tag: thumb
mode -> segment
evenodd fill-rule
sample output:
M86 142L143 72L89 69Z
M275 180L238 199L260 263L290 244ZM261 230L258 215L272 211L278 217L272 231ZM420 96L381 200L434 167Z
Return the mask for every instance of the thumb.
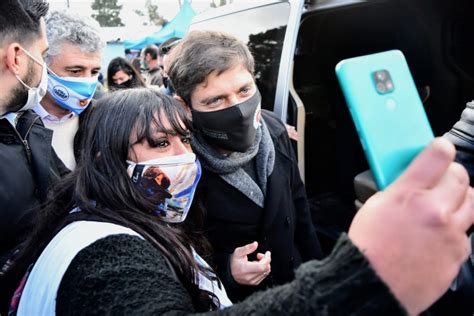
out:
M408 185L412 188L427 189L434 187L442 177L454 159L455 153L455 148L448 140L438 137L431 142L412 162L405 171L394 184L397 186L403 185Z
M235 248L234 253L235 256L239 257L243 257L248 255L256 251L258 246L258 242L255 241L251 243L244 246Z

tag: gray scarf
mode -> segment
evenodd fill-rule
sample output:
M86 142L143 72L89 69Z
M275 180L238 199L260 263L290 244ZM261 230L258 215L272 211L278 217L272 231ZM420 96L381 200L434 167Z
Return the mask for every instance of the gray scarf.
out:
M251 200L258 205L263 208L266 193L267 179L273 171L275 158L275 152L274 145L267 127L261 117L261 123L256 135L255 140L251 147L244 153L238 152L234 152L227 156L216 151L199 133L195 133L194 139L192 145L194 151L198 157L203 168L219 175L225 181L247 196ZM251 162L254 157L256 158L258 184L244 171L242 167Z

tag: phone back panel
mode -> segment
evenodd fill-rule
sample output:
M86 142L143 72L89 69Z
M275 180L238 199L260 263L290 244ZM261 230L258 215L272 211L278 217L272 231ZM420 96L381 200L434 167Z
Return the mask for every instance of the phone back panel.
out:
M417 154L430 143L434 136L412 77L406 61L401 51L392 50L385 52L342 60L336 67L336 73L357 130L368 161L379 189L383 190L401 174ZM384 76L388 73L391 78L392 86L383 93L380 92L376 76Z

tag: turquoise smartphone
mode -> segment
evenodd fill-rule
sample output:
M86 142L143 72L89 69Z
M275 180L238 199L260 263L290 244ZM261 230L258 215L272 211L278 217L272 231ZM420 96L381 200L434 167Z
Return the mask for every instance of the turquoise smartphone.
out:
M418 153L430 143L434 136L416 87L403 53L397 49L384 52L342 60L336 66L336 74L357 130L363 148L379 190L383 190L401 174Z

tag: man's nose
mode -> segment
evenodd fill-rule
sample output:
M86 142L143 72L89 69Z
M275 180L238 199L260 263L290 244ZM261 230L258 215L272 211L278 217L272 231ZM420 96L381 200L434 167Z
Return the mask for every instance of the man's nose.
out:
M229 105L232 106L237 104L240 103L240 100L236 94L229 96L228 101L229 99Z

